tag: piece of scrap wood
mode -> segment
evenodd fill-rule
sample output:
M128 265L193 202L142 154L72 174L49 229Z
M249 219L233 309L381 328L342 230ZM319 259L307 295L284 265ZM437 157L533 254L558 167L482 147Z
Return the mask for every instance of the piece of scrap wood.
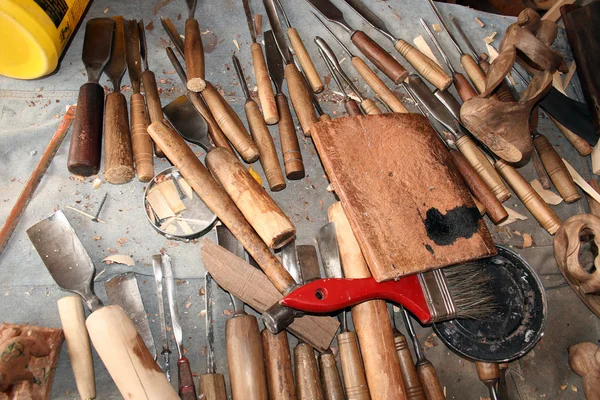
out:
M588 183L587 183L579 173L563 158L563 161L568 171L576 184L591 197L596 201L600 203L600 194Z
M257 37L261 35L262 31L262 14L255 14L253 17L253 18L255 33Z
M542 198L547 204L552 205L558 205L563 201L562 197L555 193L550 190L544 189L541 183L537 178L530 182L530 183L533 188Z
M163 197L172 211L177 214L186 209L185 205L180 198L179 193L172 178L158 184L157 187Z
M480 25L481 28L485 27L485 24L477 17L475 17L476 22Z
M488 36L483 39L486 44L490 44L494 42L495 38L495 37L497 34L497 32L493 32L492 34Z
M576 70L576 62L573 60L570 64L568 68L568 71L565 76L563 83L563 89L567 90L566 89L568 86Z
M522 214L521 214L514 210L505 206L503 206L507 212L508 216L508 217L505 221L498 225L499 226L505 226L519 220L526 220L529 218L528 217Z
M121 254L114 254L106 257L101 261L104 262L108 264L116 263L125 265L130 266L134 266L135 264L134 260L130 256Z
M433 30L436 32L441 32L442 30L441 26L438 24L432 24Z
M435 56L432 51L430 47L427 43L422 35L418 35L413 41L418 50L420 51L432 60L435 61L441 68L441 65L439 61Z
M175 216L175 214L159 190L150 190L146 198L147 201L156 214L160 220Z

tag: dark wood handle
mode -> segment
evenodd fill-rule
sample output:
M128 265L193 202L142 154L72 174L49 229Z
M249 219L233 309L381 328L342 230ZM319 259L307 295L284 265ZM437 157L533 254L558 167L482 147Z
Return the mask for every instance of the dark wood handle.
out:
M420 75L440 90L446 90L452 83L452 78L434 61L404 40L400 39L396 43L394 47L409 63Z
M126 100L123 94L119 92L112 92L106 96L104 131L104 175L107 181L112 184L123 184L132 180L135 175L135 170L133 166L133 160L131 140L131 136L129 128L128 113Z
M223 147L235 154L228 140L210 111L201 94L188 91L187 95L190 101L197 111L205 120L208 126L208 132L216 148L217 147Z
M199 377L199 398L205 400L226 400L227 396L224 377L222 374L204 374Z
M305 46L296 29L292 27L290 27L287 32L290 43L306 77L314 93L320 93L324 90L324 86Z
M363 115L362 111L360 107L356 101L350 98L349 98L344 101L344 107L346 111L349 116Z
M265 328L261 333L269 396L270 400L296 400L296 395L292 366L291 357L287 335L285 330L275 335Z
M195 390L195 386L193 380L193 376L191 370L190 364L188 358L183 357L177 361L178 371L179 395L182 400L196 400L197 396Z
M152 71L147 70L142 73L141 78L142 83L145 94L150 122L158 122L164 119L160 97L158 91L155 75ZM166 157L160 148L154 144L154 151L156 156L160 158Z
M460 59L461 64L463 68L469 77L471 81L479 93L483 93L485 91L486 81L486 77L483 71L475 61L472 56L467 54L463 54Z
M283 93L276 94L276 100L278 109L279 117L278 127L279 131L285 171L288 179L293 180L301 179L305 176L305 172L302 155L300 149L299 143L287 98Z
M364 99L361 103L361 107L365 114L368 115L377 115L382 114L382 112L374 101L370 99Z
M406 396L407 400L426 400L425 394L422 386L405 336L395 329L394 334L394 339L396 351L399 359Z
M328 352L320 354L319 359L320 375L323 387L324 396L326 400L345 400L344 393L336 362L335 357L331 352Z
M146 107L143 96L139 93L133 93L130 98L131 132L131 139L133 154L133 159L138 179L143 182L148 182L154 175L154 168L153 145L152 141L147 132L148 122Z
M393 112L404 113L408 113L407 109L397 97L365 62L359 57L356 56L352 58L352 64L367 84L381 99L384 102L391 108Z
M324 395L318 370L317 363L313 348L305 343L299 343L294 349L294 360L296 383L296 391L298 400L324 400Z
M477 373L479 378L482 382L498 380L500 375L498 363L482 362L475 362L476 366Z
M186 66L187 84L187 89L196 92L203 91L206 85L205 80L205 64L203 46L198 20L192 18L188 18L185 23L185 35L184 50Z
M104 106L104 89L98 83L87 83L81 86L78 97L67 163L68 170L73 174L83 176L90 176L98 173L100 168L101 158Z
M351 39L355 45L372 63L395 83L398 84L405 80L408 75L408 71L386 51L362 31L355 31L352 36Z
M445 400L444 392L439 380L438 376L432 363L428 360L425 360L416 366L418 374L426 396L427 400Z
M534 145L539 155L543 165L554 185L567 204L580 200L581 197L573 180L562 160L552 145L544 135L538 134L533 140Z
M462 73L455 73L453 77L455 87L457 91L463 102L465 102L473 97L477 96L477 92Z
M369 400L370 397L363 365L360 354L357 337L355 332L342 332L337 337L343 378L346 395L349 399L362 400Z
M275 95L271 83L270 77L268 72L261 45L257 43L253 43L251 46L251 54L254 73L258 89L258 93L260 102L264 116L264 120L268 125L276 124L279 119L275 99Z
M298 70L296 66L292 63L285 66L284 72L288 87L289 96L290 96L293 107L298 118L305 136L310 136L310 128L317 120L316 114L312 102L312 95L308 88L302 75Z

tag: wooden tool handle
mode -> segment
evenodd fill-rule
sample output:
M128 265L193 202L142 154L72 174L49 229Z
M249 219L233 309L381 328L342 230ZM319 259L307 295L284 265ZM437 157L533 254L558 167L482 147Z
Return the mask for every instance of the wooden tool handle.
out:
M197 398L196 392L190 365L189 360L185 357L181 357L177 362L178 369L179 395L182 400L196 400Z
M472 56L467 54L463 54L460 59L461 64L463 68L469 77L471 81L479 93L483 93L485 90L486 82L486 78L485 74L479 66L475 61Z
M310 136L310 128L317 120L314 108L312 102L312 96L306 85L304 78L293 63L286 65L284 70L285 78L287 82L289 95L290 96L293 107L298 118L305 136Z
M199 25L198 21L193 18L187 18L185 24L185 35L184 50L186 66L187 86L188 90L196 92L200 92L204 90L206 84L205 80L205 64L203 47Z
M313 348L309 345L301 342L294 349L294 360L296 383L297 400L324 400L324 395L318 370L317 363Z
M290 109L288 101L286 97L283 93L276 94L276 99L279 115L278 130L279 130L281 146L286 175L288 179L293 180L302 179L305 175L305 171L300 147Z
M364 99L361 103L361 107L366 115L377 115L382 114L382 112L373 100L369 99Z
M92 313L85 322L93 345L105 366L123 397L133 399L178 400L179 397L145 345L132 322L120 306L106 306Z
M352 36L351 39L355 45L372 63L395 83L398 84L405 80L408 75L408 71L386 51L362 31L355 31Z
M455 87L457 91L463 102L465 102L473 97L477 96L477 92L462 73L455 73L453 77Z
M248 100L245 105L246 115L252 137L259 150L260 155L259 159L268 182L269 186L272 191L278 191L283 190L286 186L286 182L282 172L273 139L265 122L258 106L253 100Z
M101 162L102 135L103 131L104 99L104 89L98 83L86 83L80 87L77 103L77 105L71 138L67 164L68 170L73 174L83 176L90 176L98 173Z
M344 393L336 362L335 357L331 352L321 353L319 357L320 376L323 386L324 398L327 400L345 400Z
M502 180L497 172L487 158L477 146L472 139L465 135L457 139L455 143L458 149L473 168L491 190L499 201L503 202L507 200L511 197L511 193Z
M344 102L344 107L346 111L349 116L363 115L363 113L360 107L356 101L350 98L347 98Z
M561 158L548 140L544 135L539 134L533 139L533 143L540 157L545 169L557 190L566 203L571 203L580 199L581 197L571 176L565 166Z
M204 374L199 377L199 399L206 400L226 400L227 396L224 377L222 374Z
M104 175L107 181L112 184L123 184L132 180L135 175L135 170L133 166L133 160L131 138L130 134L126 99L123 94L119 92L112 92L106 96L104 131Z
M67 296L57 301L59 314L63 331L67 345L69 357L75 380L80 397L84 400L96 398L95 378L91 349L88 333L85 322L85 315L82 301L80 296Z
M223 147L235 154L227 138L221 129L205 102L201 94L193 92L188 92L187 94L188 98L194 107L205 120L208 126L208 132L213 142L216 147Z
M279 118L274 93L264 57L261 44L256 43L252 43L251 48L251 54L254 73L258 90L258 94L265 122L270 125L278 123ZM242 84L246 84L243 81Z
M355 332L343 332L337 335L337 341L338 345L345 390L347 398L357 400L369 400L370 398L363 365L360 354L357 337Z
M225 191L215 180L178 133L163 122L151 124L148 130L153 139L165 152L169 159L179 170L186 181L210 209L234 235L258 264L276 288L283 293L295 286L295 282L288 272L284 269L279 260L274 256ZM220 150L231 155L226 149L217 148L210 153Z
M500 375L498 363L485 362L481 362L477 361L479 362L475 362L477 373L480 381L484 382L489 381L498 380Z
M146 111L146 107L143 96L139 93L135 93L131 95L130 102L131 126L131 141L133 153L133 158L138 179L143 182L148 182L154 175L154 165L153 144L147 132L148 118Z
M579 156L585 157L592 153L593 149L586 141L576 134L571 131L563 125L559 123L556 119L549 115L548 115L561 132L569 141L577 151L581 155Z
M256 317L246 314L241 315L237 315L227 320L226 325L226 345L232 398L243 400L267 400L267 385L266 381L261 338Z
M396 42L394 47L409 63L420 75L440 90L446 90L452 83L452 78L434 61L402 39L401 39Z
M352 64L371 89L391 108L393 112L404 113L408 113L407 109L391 90L387 86L369 67L361 58L356 56L352 58Z
M516 101L507 85L502 82L498 85L498 87L495 93L497 97L498 100L502 102L514 102Z
M291 26L287 31L288 37L295 54L310 85L314 93L320 93L324 90L324 86L305 46L296 29Z
M424 360L423 362L417 364L416 366L419 378L426 396L427 400L443 400L446 398L442 387L439 380L438 376L432 363L428 360Z
M552 235L558 230L562 222L560 219L550 207L518 172L515 168L509 165L501 159L496 162L496 168L501 175L526 207L541 225L545 229Z
M150 122L155 122L162 121L164 118L162 107L159 95L155 76L153 72L149 70L147 70L142 73L141 78L146 100ZM154 151L156 156L163 159L165 156L161 149L154 143Z
M323 114L319 116L318 119L319 122L327 121L331 121L332 120L330 116L327 114Z
M286 331L285 330L275 335L265 328L261 333L268 388L269 398L273 400L295 400L296 396L290 350Z
M454 163L464 180L467 186L475 198L481 202L492 222L497 225L507 219L508 215L505 209L488 186L487 185L461 153L455 150L449 150Z
M222 97L210 82L206 82L206 88L203 90L202 95L206 102L214 118L235 149L246 162L251 163L257 160L260 154L257 145L253 142L239 117L227 102Z
M407 400L426 400L425 394L422 386L405 336L395 329L394 334L394 339L396 351L399 359L406 396Z
M481 216L485 215L487 210L483 204L473 196L472 197L474 202Z

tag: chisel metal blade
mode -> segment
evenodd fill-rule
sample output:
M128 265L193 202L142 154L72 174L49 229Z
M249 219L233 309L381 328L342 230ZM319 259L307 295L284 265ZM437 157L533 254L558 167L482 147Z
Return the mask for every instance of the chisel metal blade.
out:
M359 0L343 0L372 27L377 30L393 42L395 43L397 40L391 33L385 22L381 19L368 8Z

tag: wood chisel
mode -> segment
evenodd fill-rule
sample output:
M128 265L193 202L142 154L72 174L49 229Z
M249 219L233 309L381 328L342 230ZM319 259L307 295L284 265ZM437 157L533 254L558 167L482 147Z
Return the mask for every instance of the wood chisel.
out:
M336 71L333 66L331 62L325 54L323 50L319 47L318 49L329 71L331 76L336 83L339 90L343 97L343 102L344 108L349 116L363 115L363 111L358 104L358 102L349 96L346 92L343 85L340 80Z
M163 361L163 370L168 380L171 381L170 366L170 357L171 351L169 348L169 341L167 335L167 330L165 312L164 306L163 275L162 257L161 254L156 254L152 256L152 263L158 302L158 306L160 327L162 344L162 349L161 354Z

